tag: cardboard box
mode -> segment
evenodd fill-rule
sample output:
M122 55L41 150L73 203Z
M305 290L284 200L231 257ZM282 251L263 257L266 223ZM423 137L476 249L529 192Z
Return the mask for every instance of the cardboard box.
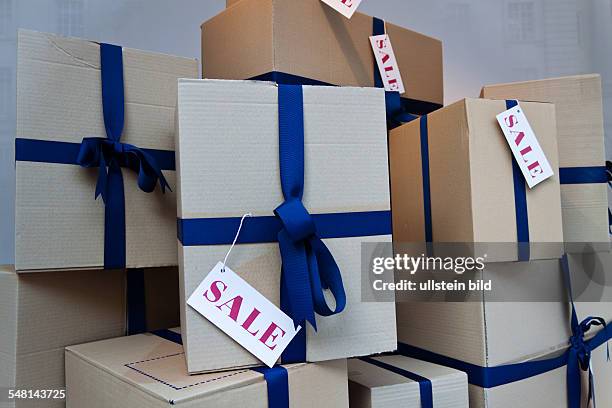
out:
M605 154L601 79L599 75L582 75L569 77L484 86L480 96L490 99L517 99L526 101L549 102L556 105L560 172L569 172L569 176L583 168L599 167L601 176L598 182L589 177L578 182L568 177L561 177L561 198L564 238L567 243L607 243L609 234L608 227L608 211L607 188L605 169Z
M106 138L101 96L100 45L94 42L22 30L18 34L16 188L16 270L21 271L56 270L101 268L104 264L105 207L102 199L94 199L99 168L85 169L75 164L49 163L47 155L59 151L64 154L69 147L75 156L84 137ZM123 49L125 97L125 127L120 141L142 148L153 149L171 153L174 148L174 119L177 79L183 77L195 78L198 74L197 62L192 59L174 57L129 49ZM123 168L126 221L126 267L147 267L177 265L176 244L175 195L168 191L163 196L158 185L151 195L138 189L136 172ZM36 161L19 143L24 140L72 143L68 146L55 143L38 151L45 158ZM163 171L173 191L176 177L173 171Z
M526 195L526 215L518 218L513 177L513 156L495 116L506 110L505 102L479 99L465 99L390 131L390 162L394 242L403 243L423 242L462 243L518 243L517 223L528 224L531 260L561 258L563 241L558 173L530 190L521 175L519 187ZM554 106L550 104L522 103L522 107L552 168L557 168L558 160ZM489 251L487 262L515 261L519 258L515 245L507 245L505 249Z
M322 363L299 364L283 366L287 373L286 385L266 381L262 373L250 369L195 375L187 375L182 346L175 341L180 341L180 335L170 336L174 342L150 333L75 346L66 349L67 407L111 408L166 407L233 407L243 405L265 408L269 406L268 401L272 397L268 391L288 391L288 399L290 407L348 407L346 360L339 360Z
M34 407L65 407L65 400L21 400L10 402L5 398L9 389L64 389L64 346L119 336L125 334L125 276L123 271L76 271L47 273L15 274L13 267L0 267L0 354L0 388L2 392L0 408L15 407L19 408Z
M202 68L203 78L218 79L259 79L275 72L301 78L341 86L374 86L375 62L369 38L373 33L373 18L357 11L350 20L318 0L247 0L237 2L202 25ZM387 23L386 32L390 37L406 91L402 96L413 101L412 114L424 114L441 107L443 103L442 41Z
M495 279L494 283L506 294L508 301L487 301L487 293L480 293L481 301L458 302L397 303L398 338L399 344L406 344L459 362L479 367L493 367L554 357L566 350L571 333L569 304L565 302L537 301L520 301L523 292L537 285L560 299L566 298L567 291L559 261L544 260L525 263L505 263L489 264L482 277ZM524 407L535 406L549 408L566 407L566 366L533 377L490 388L469 384L470 407L487 408L514 408L518 399ZM588 316L599 316L610 322L612 318L612 292L609 282L599 279L612 269L611 253L579 254L587 259L586 263L575 255L568 256L575 296L591 301L576 301L576 310L580 321ZM612 394L607 386L612 375L612 366L606 362L606 344L592 351L592 364L596 386L596 399L599 406L612 406ZM594 277L588 285L579 288L577 278L581 273ZM594 326L585 337L589 338L602 328ZM597 296L604 300L599 302Z
M247 212L255 217L246 219L240 236L253 236L257 227L252 223L267 217L273 218L273 210L284 202L280 182L279 157L278 86L269 82L202 80L180 80L179 85L178 126L178 216L180 225L195 222L198 226L191 231L209 231L198 222L225 218L235 221L226 233L228 241L221 245L202 245L180 241L179 258L183 309L181 315L188 369L190 373L256 365L258 360L184 302L216 264L223 260L237 231L240 218ZM339 267L347 296L347 307L342 313L328 317L317 317L317 333L308 324L305 328L307 339L306 360L312 362L365 355L392 350L396 347L394 303L369 303L361 301L361 242L390 242L389 194L384 96L383 90L374 88L351 88L304 86L304 206L312 214L380 214L384 220L376 223L376 231L384 231L383 235L357 236L323 239ZM232 251L227 265L273 303L279 306L281 262L276 232L271 231L273 239L264 243L257 239L248 244L238 244Z
M348 360L349 394L350 406L354 408L375 408L418 407L423 406L423 400L433 401L433 408L468 408L468 390L467 375L463 372L446 367L411 358L398 355L377 357L370 357L359 359L352 359ZM420 383L429 383L431 387L421 387Z
M9 387L23 389L64 389L64 346L114 337L130 332L164 329L175 326L179 321L178 268L154 268L135 271L109 270L71 271L16 274L13 267L0 267L0 325L3 329L0 333L0 388L4 394ZM65 400L23 400L8 403L3 393L0 397L0 408L65 406Z

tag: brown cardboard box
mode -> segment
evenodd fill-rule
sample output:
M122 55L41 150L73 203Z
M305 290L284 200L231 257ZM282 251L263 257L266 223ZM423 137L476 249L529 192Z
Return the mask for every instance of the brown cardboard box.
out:
M556 107L558 136L559 164L560 168L593 167L605 167L605 157L601 79L599 75L582 75L559 78L484 86L480 96L489 99L516 99L529 101L554 103ZM565 242L572 243L608 243L608 213L607 182L579 184L566 184L562 176L561 181L561 201L563 217L563 226ZM607 250L607 246L603 245L603 250Z
M203 78L218 79L249 79L273 72L278 72L343 86L373 86L375 62L369 39L373 32L373 18L357 11L350 20L318 0L241 0L202 25L202 68ZM439 106L443 105L443 85L442 44L439 40L387 23L386 30L391 39L406 91L403 97ZM420 115L427 112L412 111Z
M388 355L361 359L348 359L349 397L351 408L378 408L421 407L422 395L421 385L423 380L417 381L418 376L430 380L432 397L436 408L468 408L468 389L467 376L464 372L443 366L399 355Z
M186 408L205 407L220 408L242 406L268 408L268 385L260 372L249 369L194 375L187 374L184 356L179 334L173 332L164 338L151 334L142 334L75 346L66 348L67 406L73 408L141 408L178 406ZM320 407L339 408L348 407L348 393L346 360L336 360L323 363L306 363L282 366L287 370L287 381L289 405L294 408Z
M246 212L254 215L245 221L241 234L253 233L251 219L258 217L273 217L274 209L284 201L280 179L279 142L278 85L267 82L216 80L184 80L179 81L177 158L178 180L178 215L181 226L193 219L241 218ZM374 212L390 217L387 134L385 123L384 91L377 88L303 86L304 120L304 205L311 214ZM316 316L317 331L308 323L302 329L306 337L306 361L315 362L393 351L396 346L395 309L393 302L364 302L361 296L361 255L363 242L392 242L389 221L382 221L376 235L329 237L324 241L336 261L341 274L347 300L346 309L335 316ZM259 360L185 302L215 265L222 260L230 248L230 242L219 245L199 245L179 240L179 263L182 303L181 318L188 371L193 373L259 365ZM281 260L278 241L238 243L232 250L228 266L274 304L280 305ZM342 103L345 109L330 109Z
M426 238L424 189L421 144L421 124L426 121L428 132L428 149L430 188L432 242L449 243L517 243L517 231L512 164L513 156L496 119L496 115L506 110L505 102L480 99L465 99L391 131L390 136L390 161L394 241L400 243L425 242ZM531 244L531 259L553 259L562 256L562 245L549 245L563 241L559 186L559 175L555 175L526 192L529 235ZM557 168L558 160L554 105L525 102L522 106L553 169ZM506 245L511 249L488 253L487 262L518 260L518 255L514 245Z
M40 162L30 158L16 161L15 234L15 264L17 271L68 270L99 269L104 265L105 206L101 198L95 199L98 168L85 169L78 165ZM17 98L17 139L70 143L77 147L85 137L106 137L102 105L100 70L100 45L95 42L20 29L18 37ZM126 48L123 52L125 95L125 124L121 142L144 148L168 151L174 150L174 118L178 77L198 77L197 60L152 53ZM161 193L159 186L150 194L138 189L136 171L123 169L126 220L126 266L131 268L177 266L176 229L176 196L171 192ZM171 188L175 189L175 171L163 171Z
M8 403L4 394L8 388L31 389L62 389L64 385L64 347L71 345L124 335L127 329L138 329L140 325L130 322L131 312L126 314L127 298L134 297L136 302L144 302L144 330L154 330L175 327L179 322L178 268L156 268L126 272L130 274L135 272L137 278L133 283L136 287L135 293L126 294L130 277L122 270L75 271L40 273L15 273L13 267L0 267L0 360L0 408L53 407L64 407L64 400L23 400ZM139 299L139 293L145 296Z
M558 259L538 261L488 264L481 278L494 279L494 285L502 285L507 301L488 301L488 294L483 292L478 298L467 302L417 302L397 304L398 341L453 359L480 367L492 367L553 357L566 350L571 335L569 307L567 302L537 301L521 301L525 288L539 286L558 299L566 299L567 290ZM521 407L557 408L566 406L566 366L530 378L490 388L469 384L470 407L485 408L515 408L519 400ZM576 301L577 319L581 320L589 316L599 316L609 322L612 318L612 285L608 277L612 268L612 253L569 254L569 263L574 289L574 296L585 301ZM612 406L612 392L608 386L612 373L612 365L606 361L606 344L592 351L592 364L595 381L596 400L599 406ZM588 285L579 286L576 277L581 274L591 278ZM586 338L602 330L601 326L594 326Z
M0 354L0 408L15 407L19 408L42 407L64 407L64 399L54 400L20 400L12 403L5 399L8 389L64 389L64 348L69 345L119 336L125 334L125 275L123 271L79 271L44 273L16 274L13 267L0 267Z

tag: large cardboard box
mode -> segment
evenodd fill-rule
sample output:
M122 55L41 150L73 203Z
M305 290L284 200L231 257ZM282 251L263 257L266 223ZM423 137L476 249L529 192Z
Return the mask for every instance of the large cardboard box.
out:
M559 260L545 260L525 263L501 263L488 265L481 278L493 279L493 285L498 285L498 293L504 293L503 301L493 299L485 292L480 293L480 302L473 299L467 302L418 302L397 304L398 338L401 353L403 344L425 351L426 356L412 351L406 354L428 359L433 352L438 355L429 361L437 361L441 357L452 366L475 370L531 361L553 358L566 351L571 334L569 303L551 299L567 299L567 290ZM566 367L563 366L532 377L502 385L487 388L477 385L478 373L469 381L470 407L485 408L509 408L517 406L517 401L521 401L520 406L554 408L567 406ZM591 315L598 316L609 322L612 318L612 293L608 276L612 268L612 257L609 253L569 255L569 263L575 293L580 301L575 302L579 321ZM612 394L607 385L612 377L612 366L606 362L606 344L593 351L591 361L595 380L596 400L599 406L612 406ZM541 301L534 299L524 293L536 287L548 296ZM603 328L594 326L584 338L589 338ZM592 277L586 285L581 278L585 276Z
M373 86L376 65L369 39L373 34L373 18L358 12L349 20L319 0L241 0L211 19L202 24L202 78L219 79L247 79L270 76L275 72L280 83L289 80L313 80L329 84L345 86ZM424 114L443 105L443 86L442 43L438 40L387 22L385 31L390 37L406 91L402 96L411 101L411 113Z
M434 408L468 408L468 389L467 376L464 372L443 366L399 355L384 356L355 359L348 360L349 392L350 407L355 408L384 408L429 406L423 402L431 401Z
M392 130L389 137L394 241L400 243L428 242L500 244L500 248L488 247L488 262L514 261L519 259L519 248L505 243L518 243L518 223L527 224L531 259L552 259L561 257L563 237L558 173L530 190L521 175L515 183L513 176L513 156L495 116L506 110L505 102L480 99L465 99ZM558 160L554 106L550 104L522 103L522 107L552 168L557 168ZM520 208L515 191L524 192L526 204L524 214L516 210Z
M67 407L76 408L88 407L93 408L188 407L213 407L218 408L242 406L265 408L271 406L268 401L281 398L283 392L287 393L288 406L295 408L318 407L340 408L348 406L346 359L321 363L295 364L274 368L279 371L286 371L286 382L264 379L264 373L249 369L188 376L179 334L172 332L163 338L153 334L143 334L69 347L66 352Z
M547 102L554 103L556 108L559 157L559 165L561 173L561 198L564 238L567 243L608 243L608 217L607 182L605 170L605 154L601 79L599 75L581 75L568 77L512 83L489 85L482 88L481 96L490 99L518 99L526 101ZM594 176L592 168L599 169ZM597 245L595 249L602 247L607 250L606 246Z
M47 273L15 274L13 267L0 267L0 354L0 388L2 392L0 408L65 407L65 399L29 400L25 399L8 402L8 389L44 390L64 388L64 348L70 345L119 336L125 334L125 275L123 271L76 271Z
M84 169L77 164L79 146L84 138L106 138L105 125L103 118L99 43L22 30L18 34L16 176L16 243L15 266L18 271L84 269L104 267L105 206L101 198L95 199L98 168ZM183 77L195 78L198 74L197 61L123 48L123 70L125 93L125 124L120 141L140 148L153 149L173 161L176 95L177 79ZM163 196L158 185L150 195L138 189L137 172L125 168L121 171L124 179L126 267L151 267L176 265L176 196L168 190ZM174 191L174 171L162 171ZM116 226L120 220L112 220Z
M9 388L16 389L64 389L64 347L132 333L176 327L179 319L178 267L145 269L141 271L106 270L66 271L47 273L15 273L14 267L0 267L0 328L0 402L0 407L63 407L66 400L21 400L9 403L5 398Z
M178 126L178 214L180 227L179 263L183 309L181 315L188 371L198 372L256 365L258 360L191 307L184 303L215 265L224 259L244 214L252 213L253 217L245 219L238 241L229 258L228 266L277 306L280 302L281 260L277 235L281 223L275 224L274 209L284 201L280 183L278 85L268 82L204 80L180 80L179 85ZM317 317L317 332L307 323L306 332L306 360L312 362L364 355L394 350L396 343L394 303L369 303L361 301L361 242L391 242L384 93L382 89L303 86L304 149L304 181L303 204L313 217L331 217L327 226L317 226L340 270L346 293L346 308L342 313L328 317ZM373 228L366 233L338 232L345 227L359 227L365 225ZM340 223L330 220L345 216L358 218ZM212 227L211 223L230 222L228 228ZM214 231L224 231L220 238ZM188 233L196 237L187 240Z

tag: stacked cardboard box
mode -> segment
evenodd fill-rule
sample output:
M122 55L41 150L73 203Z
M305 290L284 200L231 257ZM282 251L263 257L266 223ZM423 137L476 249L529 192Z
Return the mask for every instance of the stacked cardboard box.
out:
M441 107L443 103L442 43L438 40L393 24L387 23L358 12L347 19L319 0L247 0L237 2L218 15L202 24L202 78L219 79L257 79L272 80L282 83L326 84L346 86L376 86L377 70L369 39L373 34L388 34L393 46L400 72L404 79L405 92L401 95L412 114L424 114Z
M585 244L591 245L594 250L609 251L608 239L609 233L608 220L607 179L605 172L605 157L601 79L599 75L582 75L569 77L485 86L481 92L481 97L493 99L516 99L526 101L547 102L555 104L558 119L557 127L559 154L559 170L561 186L561 199L563 214L564 241L569 244L568 251L586 250Z
M596 386L609 380L611 370L605 366L605 339L612 336L604 322L611 318L609 302L597 302L598 296L609 299L605 276L612 268L607 229L606 170L604 160L600 79L594 75L485 87L481 96L505 100L475 99L461 101L390 131L390 159L394 240L398 249L401 243L422 242L468 244L472 251L463 255L488 255L485 268L473 274L475 279L491 282L495 291L479 290L462 303L437 301L397 303L399 353L467 371L470 384L470 406L488 408L523 406L574 406L576 394L582 399L582 406L589 406L588 395L594 388L598 404L610 404L608 389ZM516 164L496 117L516 103L517 98L553 170L554 176L529 189L520 174L512 176ZM566 274L575 279L580 276L589 278L590 303L577 303L577 318L588 319L572 323ZM582 368L573 372L569 367L578 363L573 351L579 354L588 349L591 353L595 388L589 385L588 360L581 360ZM564 249L580 252L568 256L568 269L562 257ZM582 381L572 381L571 373L582 376ZM582 394L574 392L571 387L583 387Z
M153 334L144 334L85 344L67 348L66 357L68 408L92 407L97 408L172 407L200 407L205 406L222 408L243 405L262 408L275 406L308 407L348 407L348 397L346 359L313 364L295 364L259 369L246 369L188 376L179 331L175 329Z
M82 270L16 274L13 266L1 266L0 271L0 325L4 328L0 333L0 385L5 393L9 390L64 390L64 347L72 345L120 336L130 331L153 330L170 327L178 323L178 269L154 268L140 271L142 288L134 287L134 277L126 277L133 271L115 270ZM0 402L0 407L32 407L65 406L63 391L53 399L15 399L9 402L6 394ZM141 304L140 296L147 300Z

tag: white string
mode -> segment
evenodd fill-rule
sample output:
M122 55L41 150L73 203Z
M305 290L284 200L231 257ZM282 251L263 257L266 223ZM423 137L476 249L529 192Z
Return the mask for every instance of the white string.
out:
M248 217L252 217L252 213L247 213L242 216L239 227L231 246L228 251L225 257L223 262L223 266L221 270L221 272L225 272L225 268L227 260L230 254L236 243L242 228L244 220Z

